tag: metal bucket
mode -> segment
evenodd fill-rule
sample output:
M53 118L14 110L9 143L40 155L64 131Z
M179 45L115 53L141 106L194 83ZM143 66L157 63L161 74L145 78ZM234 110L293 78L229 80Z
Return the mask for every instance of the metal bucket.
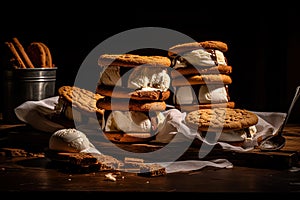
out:
M10 123L20 122L15 114L14 109L23 103L27 101L36 100L40 100L51 97L55 95L56 75L57 68L27 68L25 69L20 69L4 70L3 75L3 92L4 96L3 100L2 109L3 121Z

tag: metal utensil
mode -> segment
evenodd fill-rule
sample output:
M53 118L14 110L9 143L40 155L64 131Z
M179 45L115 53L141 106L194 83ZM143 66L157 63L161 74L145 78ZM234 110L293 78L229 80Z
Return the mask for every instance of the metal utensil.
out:
M296 91L293 99L291 103L288 111L283 123L277 133L266 138L264 140L259 146L259 149L262 151L275 151L279 150L285 146L286 140L284 136L283 135L283 130L286 125L291 112L294 105L300 94L299 91L300 91L300 87L299 85L296 89Z

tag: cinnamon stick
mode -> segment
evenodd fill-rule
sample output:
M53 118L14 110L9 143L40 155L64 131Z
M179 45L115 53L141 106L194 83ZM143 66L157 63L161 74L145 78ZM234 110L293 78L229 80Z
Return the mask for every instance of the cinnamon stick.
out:
M5 42L6 47L7 46L10 51L12 55L12 59L11 57L10 61L14 66L14 68L26 68L26 66L22 59L21 58L14 45L12 42Z
M12 40L13 43L15 47L21 58L25 64L26 68L34 68L34 66L28 56L22 45L16 37L15 36Z

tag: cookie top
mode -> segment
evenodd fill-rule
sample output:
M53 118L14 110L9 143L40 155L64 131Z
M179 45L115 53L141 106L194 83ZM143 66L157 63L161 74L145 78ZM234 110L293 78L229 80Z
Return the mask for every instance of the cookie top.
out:
M162 101L167 100L170 96L171 93L170 90L163 91L157 90L148 90L150 91L139 89L141 90L135 90L117 86L112 86L98 85L95 92L101 95L110 97L115 98L128 98L136 100L143 100L158 101Z
M182 53L198 49L202 48L207 49L217 49L223 52L225 52L229 49L228 48L227 44L221 41L204 41L200 42L196 42L184 43L173 46L169 48L168 52L168 56L173 57L181 53Z
M175 104L174 106L178 109L183 112L189 112L201 109L221 108L235 108L235 102L231 101L222 103L207 103L189 104Z
M96 105L97 100L105 97L103 95L97 94L85 89L74 86L61 86L58 90L58 92L59 96L63 98L73 105L71 106L75 106L80 109L87 112L93 113L98 112L96 113L104 114L104 109L99 109Z
M104 54L99 57L98 61L98 65L103 67L111 65L117 66L128 67L133 67L143 65L143 66L160 67L168 67L171 65L171 61L168 57L162 56L144 56L132 54Z
M189 112L185 118L186 124L192 128L196 129L199 131L207 131L220 130L224 131L237 130L249 127L258 123L258 119L257 115L249 111L244 109L224 108L213 108L211 109L201 109Z
M118 98L114 98L106 97L107 98L102 98L98 100L96 104L98 108L113 111L111 110L128 111L139 111L143 112L156 111L162 111L166 110L166 105L165 101L156 101L138 100Z
M229 75L223 74L202 74L204 75L199 75L183 76L179 76L175 78L172 79L172 86L183 86L190 85L209 84L224 84L228 85L232 83L232 79Z
M198 68L193 66L189 66L181 68L179 68L175 70L171 70L170 73L171 77L174 78L181 76L194 75L214 74L226 74L228 75L232 73L232 66L228 66L218 65L218 66L206 68L202 69L203 68Z

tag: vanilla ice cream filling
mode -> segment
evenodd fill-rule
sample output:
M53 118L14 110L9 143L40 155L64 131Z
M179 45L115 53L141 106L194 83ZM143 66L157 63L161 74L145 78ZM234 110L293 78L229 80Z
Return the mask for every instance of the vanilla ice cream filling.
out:
M111 112L106 120L105 129L103 129L107 132L124 132L128 133L130 132L147 133L151 132L152 125L151 121L149 117L146 113L137 111L115 111L115 110ZM161 112L156 112L157 123L158 129L161 128L163 122L165 117L164 116Z
M223 103L228 102L228 97L226 89L224 86L213 85L207 86L208 85L205 85L201 86L198 94L198 98L201 104L202 103L215 103L213 102Z
M167 68L161 67L152 67L140 66L132 68L128 68L128 71L124 72L121 72L121 67L117 66L109 66L104 70L100 73L99 84L102 85L115 86L119 86L129 88L136 90L146 90L151 91L155 90L166 91L169 89L171 80L167 70Z
M199 89L196 88L191 86L182 86L176 87L175 91L175 95L173 97L173 101L174 103L179 105L203 103L225 103L229 101L228 94L226 89L225 86L221 85L211 85L209 86L205 85L201 85Z
M121 75L121 71L119 66L109 66L105 68L104 67L102 72L100 72L100 77L98 83L99 85L116 86L122 86Z
M244 129L239 130L235 130L223 132L221 133L219 139L218 137L218 141L223 142L241 142L247 139L248 139L252 140L254 136L257 132L256 126L254 125Z
M185 59L178 59L173 67L175 69L185 67L189 64L188 63L194 66L211 67L221 65L227 65L226 59L222 51L212 49L206 50L208 49L198 49L182 54L181 57Z
M78 130L73 128L68 128L70 129L61 129L57 131L52 134L49 140L49 149L58 151L67 152L80 152L87 149L93 147L94 149L94 145L89 141L85 134Z
M250 127L237 130L228 130L220 132L209 132L203 131L205 132L200 132L201 137L206 139L207 141L209 140L210 141L227 142L248 142L254 139L256 132L257 134L257 129L255 125L250 126Z
M83 111L76 109L72 107L72 103L68 102L61 97L59 97L58 101L55 106L54 109L57 115L58 114L62 114L69 120L71 120L77 123L82 123L99 125L100 123L102 127L100 128L103 128L104 118L104 116L99 117L97 114L89 116L89 115L83 113Z

